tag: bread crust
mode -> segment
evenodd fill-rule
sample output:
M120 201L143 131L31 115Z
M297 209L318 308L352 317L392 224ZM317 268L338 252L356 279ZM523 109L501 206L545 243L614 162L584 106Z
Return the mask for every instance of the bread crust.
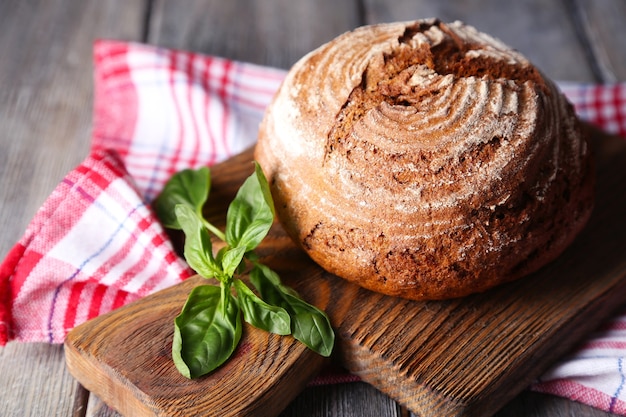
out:
M376 292L415 300L448 299L482 291L529 274L559 256L586 224L593 207L593 165L586 135L566 98L526 58L497 40L460 22L446 24L434 19L362 27L342 35L302 58L289 72L261 123L255 156L269 180L279 219L287 232L314 261L330 272Z

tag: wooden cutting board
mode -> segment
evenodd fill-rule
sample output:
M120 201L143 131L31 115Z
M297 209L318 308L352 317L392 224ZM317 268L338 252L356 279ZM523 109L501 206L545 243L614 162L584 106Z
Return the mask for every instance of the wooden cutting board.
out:
M598 177L596 208L588 227L559 259L531 276L484 293L457 300L430 302L412 302L372 293L324 272L294 246L277 224L258 251L286 283L294 287L307 300L327 310L338 338L334 356L343 366L421 416L490 416L509 401L626 300L626 192L626 141L593 131ZM206 280L192 279L79 326L68 335L65 345L67 367L79 382L111 406L127 416L246 415L277 416L327 362L290 338L269 335L247 326L235 357L217 372L193 382L179 375L171 363L172 322L193 286ZM213 186L207 214L216 223L223 222L225 208L242 182L253 170L250 150L212 169Z

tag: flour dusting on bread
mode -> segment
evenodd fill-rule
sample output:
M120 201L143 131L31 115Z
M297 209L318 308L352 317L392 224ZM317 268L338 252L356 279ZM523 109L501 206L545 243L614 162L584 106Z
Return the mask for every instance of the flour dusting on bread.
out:
M443 299L471 294L526 275L558 257L584 226L593 207L593 169L587 140L571 106L555 86L519 52L461 22L446 24L434 19L362 27L342 35L303 57L290 71L262 122L255 156L270 181L280 221L295 241L325 269L371 290L411 299Z

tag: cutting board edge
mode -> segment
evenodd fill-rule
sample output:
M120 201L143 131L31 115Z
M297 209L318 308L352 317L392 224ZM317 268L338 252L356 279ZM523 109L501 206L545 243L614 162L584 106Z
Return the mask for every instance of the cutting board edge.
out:
M69 334L64 343L64 352L66 367L71 375L88 391L97 395L100 400L119 413L124 416L148 417L152 417L157 414L147 406L152 402L141 390L136 389L134 385L129 383L125 378L121 377L115 369L109 367L110 373L96 365L98 362L89 355L83 356L80 349L74 344ZM119 390L103 390L97 381L105 379L110 379L110 375L116 375L116 380L118 384ZM120 401L119 397L121 392L125 401Z
M583 307L576 311L569 320L565 320L546 338L552 342L543 345L541 349L519 359L510 366L518 369L512 378L508 374L507 379L513 382L511 389L494 388L480 391L477 396L462 398L447 395L430 386L419 378L407 378L405 369L397 365L397 372L388 372L390 364L380 357L375 357L377 362L371 363L374 358L371 351L360 345L349 343L352 339L339 337L340 347L338 354L343 365L348 371L358 376L363 381L384 393L415 414L422 416L439 416L441 412L446 415L464 417L475 416L488 417L496 413L517 395L529 387L543 373L553 366L595 329L626 305L626 301L620 298L620 293L626 290L626 261L614 269L615 284L607 288L604 292L592 299ZM529 362L542 363L532 375L527 374ZM383 375L398 375L393 380L379 378ZM366 362L373 367L365 368L358 366ZM366 357L367 361L359 359L360 355ZM388 371L378 373L378 369ZM494 408L494 398L498 405ZM580 325L581 317L585 318ZM428 414L435 410L436 414Z
M142 307L157 299L155 310L161 307L158 299L181 290L186 294L195 286L207 284L205 279L193 277L185 281L135 301L127 305L97 317L78 326L68 333L64 343L66 366L72 376L89 391L95 394L107 405L126 416L141 417L165 415L179 415L177 404L168 398L153 395L131 381L135 372L130 370L127 376L112 365L111 356L105 355L99 359L95 356L103 351L97 345L102 342L102 332L97 332L98 326L105 325L121 320L126 313L134 315L138 309L144 314L150 314ZM255 385L248 387L255 395L249 395L245 401L238 401L235 407L229 406L228 411L209 408L197 415L217 415L221 417L240 415L277 416L291 402L324 367L329 360L312 351L291 337L286 337L270 334L244 323L244 329L240 345L249 345L280 352L280 360L263 361L259 369L267 371L274 364L276 377L271 385L258 382L267 380L263 374L258 373L250 380ZM231 360L258 364L259 356L246 356L248 348L244 348L243 357ZM166 327L168 318L157 314L157 320L162 322L159 326ZM214 372L213 377L220 378L220 368ZM194 380L193 384L203 384L202 379ZM246 387L239 384L238 387L245 391ZM262 346L258 341L269 341ZM281 401L275 401L279 393ZM206 378L212 378L210 373Z

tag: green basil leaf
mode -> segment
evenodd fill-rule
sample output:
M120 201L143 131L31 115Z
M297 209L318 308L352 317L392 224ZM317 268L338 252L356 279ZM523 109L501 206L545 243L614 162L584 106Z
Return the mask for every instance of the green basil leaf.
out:
M222 280L223 272L221 266L214 258L212 252L212 246L208 230L203 226L202 219L189 206L183 205L176 205L175 212L178 221L185 235L184 256L190 267L200 275L206 278L214 277Z
M158 218L165 227L175 229L182 229L175 214L175 208L179 203L192 208L196 213L201 214L202 208L208 197L211 181L209 168L203 167L196 170L189 169L183 170L173 175L164 187L162 191L153 202L152 206Z
M222 268L225 275L232 277L239 266L246 252L245 247L237 247L233 248L230 248L224 252L223 256L221 260L222 264Z
M334 333L327 315L322 311L301 299L290 294L285 294L285 299L290 308L292 316L293 327L292 332L293 336L311 349L323 356L328 357L332 352L334 344Z
M298 340L314 351L323 356L330 356L334 345L335 335L328 317L323 311L301 299L294 290L282 284L277 274L266 266L256 263L250 274L250 280L260 293L262 297L267 303L284 308L290 314L292 335Z
M267 181L259 165L255 163L255 173L248 177L229 206L227 213L226 226L226 242L232 247L245 247L247 252L257 247L267 234L272 225L274 218L274 207Z
M268 304L258 297L243 281L236 279L234 283L237 293L237 298L244 316L244 320L255 327L273 333L280 335L287 335L291 333L291 322L289 314L283 308Z
M282 294L290 294L295 297L300 298L299 294L293 289L283 284L277 273L270 268L260 263L255 262L250 275L250 280L260 293L263 298L274 304L279 303L282 297Z
M264 198L265 202L270 209L274 217L275 214L275 209L271 192L267 179L264 174L260 165L255 160L255 174L259 183L259 186Z
M175 328L172 349L173 360L179 372L188 378L196 378L214 370L226 361L235 350L241 337L242 327L240 310L237 302L229 292L223 292L219 286L204 285L194 288L191 292L181 312L174 320Z

